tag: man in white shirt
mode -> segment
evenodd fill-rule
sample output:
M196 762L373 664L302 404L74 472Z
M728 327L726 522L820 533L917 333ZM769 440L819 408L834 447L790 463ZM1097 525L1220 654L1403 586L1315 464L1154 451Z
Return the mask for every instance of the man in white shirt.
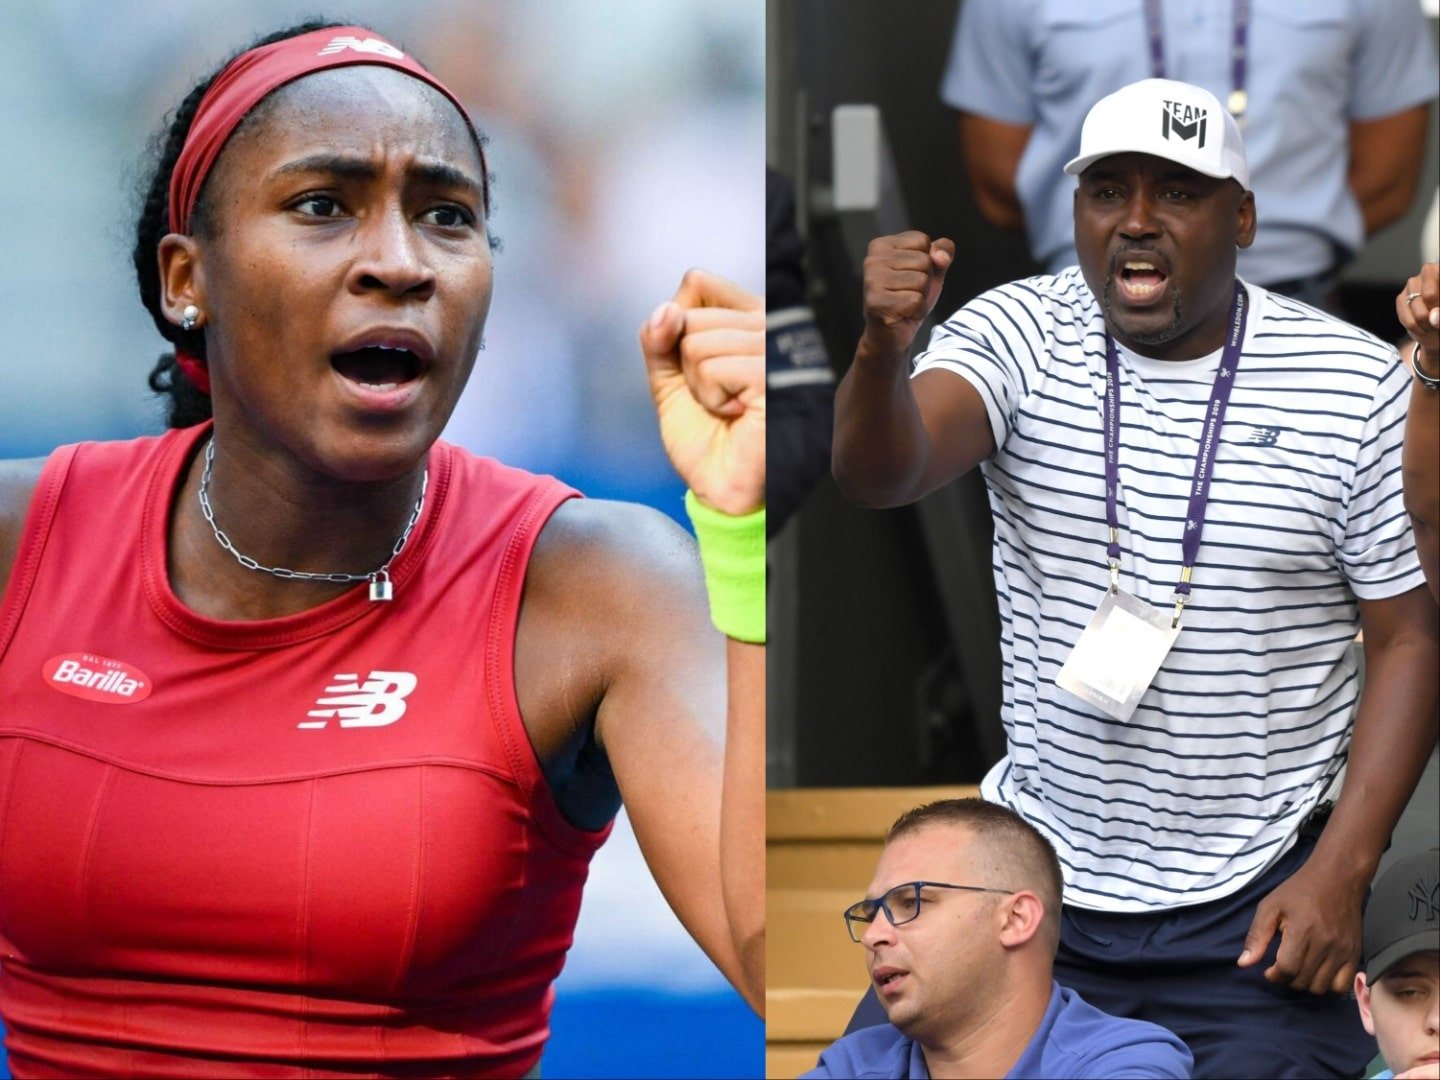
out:
M1437 626L1402 505L1399 459L1408 376L1389 346L1309 307L1238 281L1235 254L1253 240L1258 223L1239 129L1211 93L1181 83L1146 79L1096 103L1082 130L1074 208L1078 268L992 289L938 326L912 377L905 358L956 253L953 243L913 232L873 241L865 268L866 330L837 396L834 476L852 500L872 507L908 504L977 465L986 479L995 520L995 578L1001 615L1008 753L983 782L984 797L1013 807L1057 846L1068 895L1056 976L1104 1011L1152 1020L1182 1035L1196 1055L1196 1076L1356 1073L1374 1052L1343 994L1357 969L1363 894L1435 739ZM1346 785L1322 833L1325 791L1348 760ZM1367 677L1362 696L1351 641L1363 626Z

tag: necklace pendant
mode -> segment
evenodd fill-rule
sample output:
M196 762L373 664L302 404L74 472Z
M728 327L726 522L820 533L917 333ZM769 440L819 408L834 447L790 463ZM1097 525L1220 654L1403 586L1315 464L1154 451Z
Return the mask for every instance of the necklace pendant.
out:
M373 602L387 602L393 600L393 588L387 572L380 571L370 575L369 583L369 599Z
M373 602L388 602L393 600L393 588L388 569L394 559L402 552L422 512L428 483L428 468L422 476L421 491L403 531L393 547L389 559L377 570L367 575L346 573L319 573L264 566L238 551L216 521L208 495L215 449L213 436L206 445L203 468L198 489L198 498L203 516L210 527L217 543L244 567L284 579L348 583L369 580L369 600Z

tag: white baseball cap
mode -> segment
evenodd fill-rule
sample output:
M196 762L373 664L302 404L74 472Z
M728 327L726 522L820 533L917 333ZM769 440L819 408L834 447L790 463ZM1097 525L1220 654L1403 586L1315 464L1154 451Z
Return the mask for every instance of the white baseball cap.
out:
M1082 126L1079 155L1064 165L1065 174L1078 175L1102 157L1129 152L1142 153L1174 161L1207 176L1235 179L1248 191L1249 175L1243 143L1235 120L1212 93L1199 87L1173 80L1149 79L1130 84L1101 99L1090 110Z

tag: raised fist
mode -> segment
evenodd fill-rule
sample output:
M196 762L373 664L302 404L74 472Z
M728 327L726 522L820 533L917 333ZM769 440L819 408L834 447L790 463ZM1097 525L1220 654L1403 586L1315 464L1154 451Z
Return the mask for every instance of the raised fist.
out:
M870 243L863 269L865 327L862 344L877 354L891 356L906 355L922 323L936 302L947 270L953 261L955 250L953 242L947 239L932 240L922 232L910 231L898 235L877 238Z
M639 334L659 421L662 441L674 468L702 502L724 513L741 516L765 505L765 299L707 271L693 269L686 274L673 298L659 306Z

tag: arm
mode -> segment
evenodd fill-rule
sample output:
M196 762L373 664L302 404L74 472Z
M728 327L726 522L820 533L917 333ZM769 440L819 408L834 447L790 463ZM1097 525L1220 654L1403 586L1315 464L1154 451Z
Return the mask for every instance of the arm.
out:
M864 267L865 327L854 361L837 390L832 470L843 492L853 501L863 506L886 507L910 503L971 469L994 450L994 440L981 396L966 380L944 371L928 372L911 381L906 358L920 326L934 305L955 250L949 239L932 242L923 233L910 232L871 241Z
M516 681L539 757L548 761L593 718L595 739L606 758L648 866L677 918L718 968L755 1005L761 993L741 962L743 940L763 915L763 847L754 851L747 923L734 934L722 887L724 854L728 753L750 746L743 723L734 748L727 742L727 643L709 624L701 571L692 540L672 520L646 507L598 500L572 500L562 505L546 524L532 556L518 634ZM754 674L752 657L740 656L738 673ZM753 728L764 721L759 711L743 716ZM736 794L743 796L748 771L742 770ZM735 707L754 701L736 694ZM559 715L564 722L532 722Z
M1429 105L1421 104L1381 118L1352 121L1349 130L1350 154L1348 182L1360 206L1367 236L1399 219L1408 211L1414 196L1424 157L1428 125Z
M3 598L17 552L21 535L33 494L43 468L44 459L25 460L0 462L0 598Z
M1038 0L965 0L960 8L940 95L945 103L957 111L959 143L973 196L984 219L1001 229L1020 230L1024 225L1024 214L1015 185L1020 161L1040 112L1041 81L1037 70L1044 45L1044 13Z
M725 640L724 750L720 770L708 765L702 771L683 745L674 754L656 753L662 734L633 735L648 722L631 725L632 746L611 754L623 795L627 793L627 775L635 775L626 798L640 843L663 890L679 899L675 911L758 1014L763 1012L765 916L764 783L764 654L762 625L758 642ZM702 506L736 521L758 515L765 505L765 441L764 300L723 279L694 269L686 274L673 300L659 306L639 335L664 446L673 465ZM763 609L763 521L752 522L756 529L751 600ZM688 609L703 618L703 595ZM689 816L676 815L675 807L689 805Z
M723 791L721 813L721 860L723 892L731 942L737 953L742 994L762 1019L765 981L765 898L766 894L764 814L765 782L765 646L727 639L727 711Z
M1417 381L1412 388L1408 413L1402 469L1406 505L1415 533L1417 551L1432 597L1440 604L1440 392L1426 390ZM1425 371L1435 377L1440 377L1440 354L1422 350L1419 362Z
M958 117L960 145L973 195L983 217L998 228L1017 231L1024 228L1023 212L1016 187L1016 179L1021 158L1032 131L1032 125L1010 123L962 111Z
M1440 603L1440 391L1430 391L1413 379L1407 416L1402 462L1405 505L1414 528L1418 555L1433 597ZM1440 265L1431 262L1422 266L1420 273L1410 279L1396 298L1397 316L1412 340L1421 345L1417 359L1422 371L1432 377L1440 377Z
M1416 588L1396 597L1359 601L1367 673L1354 726L1343 791L1312 854L1302 868L1260 903L1244 944L1241 967L1260 962L1276 929L1283 935L1275 964L1265 971L1266 979L1312 993L1343 992L1351 986L1361 953L1361 902L1401 813L1412 794L1437 738L1437 654L1440 638L1436 606L1424 588Z

